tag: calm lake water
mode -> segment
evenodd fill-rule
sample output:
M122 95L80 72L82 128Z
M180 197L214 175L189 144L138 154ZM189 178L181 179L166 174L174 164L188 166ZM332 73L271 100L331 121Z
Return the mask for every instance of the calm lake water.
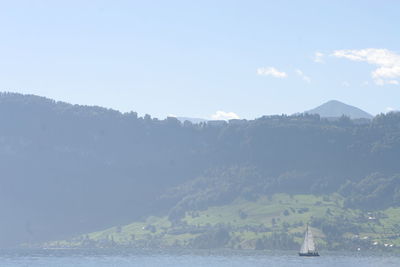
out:
M322 257L312 258L305 258L296 256L295 252L252 252L230 251L175 251L171 252L153 251L106 251L84 250L4 250L0 252L0 267L7 267L73 267L101 267L105 266L126 267L138 266L143 267L168 267L176 266L211 267L215 266L222 267L240 267L291 266L295 267L302 266L348 266L355 267L400 266L400 255L388 254L380 254L375 253L371 255L365 252L359 253L322 253Z

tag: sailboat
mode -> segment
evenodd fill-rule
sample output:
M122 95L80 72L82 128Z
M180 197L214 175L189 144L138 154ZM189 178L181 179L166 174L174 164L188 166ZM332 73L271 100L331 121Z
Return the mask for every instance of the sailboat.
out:
M319 254L317 250L316 249L313 237L311 230L307 224L304 241L301 247L299 254L299 256L319 256Z

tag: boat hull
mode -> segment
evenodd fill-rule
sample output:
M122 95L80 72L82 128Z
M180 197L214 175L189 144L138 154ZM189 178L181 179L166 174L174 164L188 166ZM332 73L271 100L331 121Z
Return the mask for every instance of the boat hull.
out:
M309 252L307 253L299 253L299 256L311 257L315 257L320 256L318 252Z

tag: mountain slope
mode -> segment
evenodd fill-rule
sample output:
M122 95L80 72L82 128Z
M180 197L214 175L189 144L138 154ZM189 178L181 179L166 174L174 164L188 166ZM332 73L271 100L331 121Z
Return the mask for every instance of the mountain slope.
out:
M217 205L227 205L237 198L255 199L276 193L299 194L329 194L338 192L349 197L348 206L357 208L374 203L375 210L398 204L400 198L399 179L400 167L398 160L400 153L400 114L392 113L378 116L366 124L357 124L347 120L328 121L314 115L280 116L267 116L254 120L233 121L212 124L206 123L199 124L181 123L174 117L163 120L153 119L149 116L139 117L134 112L124 113L99 107L73 105L35 96L15 94L0 94L0 208L2 215L0 222L0 246L11 246L23 243L62 239L119 225L124 225L152 215L167 216L173 221L179 222L186 211L206 208Z
M313 109L304 112L304 113L311 114L317 114L325 118L336 118L340 117L344 115L352 119L372 119L373 117L372 115L358 108L341 102L336 100L331 100Z
M369 212L343 207L344 198L337 194L320 196L312 195L301 195L273 194L250 201L239 197L227 205L211 206L201 210L196 209L187 211L179 224L173 223L165 217L149 217L144 220L132 222L128 225L113 227L100 231L83 235L67 240L45 243L44 247L66 248L72 247L132 247L169 248L173 247L192 248L204 248L208 249L219 248L248 249L298 249L303 240L305 225L310 223L319 249L327 250L344 249L348 251L375 249L388 250L400 246L400 238L398 234L399 208L390 208L377 212Z

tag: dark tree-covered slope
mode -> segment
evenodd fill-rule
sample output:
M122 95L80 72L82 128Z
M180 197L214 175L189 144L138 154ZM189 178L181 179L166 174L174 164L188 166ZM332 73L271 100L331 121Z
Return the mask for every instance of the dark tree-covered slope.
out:
M226 202L240 194L250 198L278 191L291 193L304 192L310 193L339 192L350 197L347 205L360 206L363 202L362 196L373 186L374 174L396 187L400 168L400 115L395 113L377 116L369 124L358 124L345 117L333 122L321 118L317 115L281 116L269 116L250 121L240 120L194 124L187 122L182 123L173 118L162 120L153 119L149 116L138 117L136 113L123 113L99 107L80 106L57 102L37 96L3 93L0 97L0 208L0 246L10 246L21 243L64 238L81 233L96 231L114 225L125 224L146 215L158 213L168 213L179 216L179 210L190 204L205 205ZM381 205L393 205L391 198ZM388 192L394 196L397 189ZM385 192L382 188L377 194ZM209 195L214 195L210 202Z

